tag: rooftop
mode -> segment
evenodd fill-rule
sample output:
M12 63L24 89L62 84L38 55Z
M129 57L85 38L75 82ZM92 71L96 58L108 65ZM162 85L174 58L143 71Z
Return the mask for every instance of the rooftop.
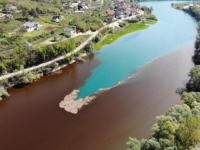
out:
M63 31L67 32L72 31L74 30L71 28L64 28Z
M38 26L38 24L34 22L32 23L28 23L23 26L30 28L36 26Z

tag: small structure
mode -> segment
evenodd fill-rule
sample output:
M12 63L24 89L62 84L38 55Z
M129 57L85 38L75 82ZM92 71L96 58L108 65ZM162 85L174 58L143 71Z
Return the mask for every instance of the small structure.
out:
M76 0L75 3L77 3L81 4L83 2L80 0Z
M54 41L60 41L60 36L58 35L54 37Z
M81 32L81 30L77 30L76 32L77 34Z
M73 27L69 28L65 28L63 29L63 33L66 37L70 38L71 37L75 34L76 28L77 27ZM74 28L74 29L73 30L73 28Z
M189 6L185 6L184 5L183 10L188 10L189 8Z
M123 18L125 13L124 14L124 9L122 8L117 8L117 10L115 12L115 17L119 19Z
M59 22L59 20L60 16L53 16L52 21L55 22Z
M195 7L194 6L194 4L189 4L189 8Z
M39 30L39 24L34 22L32 23L28 23L23 25L21 30L27 32L31 32L35 30Z
M1 13L0 14L0 20L4 20L5 18L5 14Z
M115 12L108 12L108 16L115 16Z
M78 8L78 3L72 3L71 7Z
M6 6L5 4L4 10L6 11L10 11L17 10L17 7L12 5L13 4L7 4Z
M34 17L31 16L28 21L31 22L34 20Z
M104 21L106 23L111 23L113 21L114 17L112 16L107 17Z
M72 5L72 2L71 1L67 1L66 5L69 7L73 6Z
M67 3L68 0L61 0L62 3Z
M10 14L6 14L5 17L5 19L12 19L13 17L14 16Z

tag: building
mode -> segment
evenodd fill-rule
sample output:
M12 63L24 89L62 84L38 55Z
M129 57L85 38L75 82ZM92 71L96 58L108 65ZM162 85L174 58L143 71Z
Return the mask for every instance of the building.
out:
M54 37L54 41L60 41L60 35L59 37L58 35Z
M191 8L194 7L194 4L189 4L190 9Z
M59 22L59 20L60 16L53 16L52 19L53 22Z
M72 37L75 33L76 29L70 28L64 28L63 30L63 34L67 37ZM75 28L76 28L76 27L75 26Z
M183 10L188 10L189 8L189 6L185 6L184 5Z
M7 4L6 6L5 4L4 10L6 11L10 11L17 10L17 7L12 5L13 4Z
M115 16L115 12L108 12L108 16Z
M61 0L62 3L67 3L68 0Z
M125 10L122 8L117 8L115 12L115 17L120 19L124 17L125 13Z
M5 18L5 14L1 13L0 14L0 20L4 20Z
M5 19L12 19L13 17L14 16L10 14L6 14L5 17Z
M80 4L79 2L78 6L78 10L82 11L86 11L84 10L88 9L88 5L87 7L84 3Z
M72 3L72 5L70 6L77 8L78 8L78 3Z
M31 32L37 30L39 30L40 25L34 22L32 23L28 23L23 25L21 30L27 32Z
M72 5L72 2L71 1L67 1L66 5L69 7L73 6Z
M75 0L75 3L77 3L81 4L83 2L80 0Z

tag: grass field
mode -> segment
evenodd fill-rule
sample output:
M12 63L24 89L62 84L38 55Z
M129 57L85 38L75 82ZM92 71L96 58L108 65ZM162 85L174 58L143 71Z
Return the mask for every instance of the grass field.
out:
M158 22L154 20L147 20L146 22L145 20L145 24L156 24Z
M136 31L145 29L149 27L149 25L147 25L139 23L130 23L127 27L123 28L117 32L112 34L109 34L106 39L102 42L97 43L95 46L95 50L100 50L103 45L110 44L112 43L119 38L129 33L134 32Z
M130 23L129 25L122 30L116 33L111 34L104 40L102 44L104 45L106 44L110 44L116 40L120 37L121 37L129 33L134 32L136 31L145 29L149 27L148 25L135 23Z

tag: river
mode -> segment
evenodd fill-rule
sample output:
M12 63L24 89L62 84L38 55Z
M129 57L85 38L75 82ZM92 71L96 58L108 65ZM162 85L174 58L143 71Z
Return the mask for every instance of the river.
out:
M118 150L126 149L126 142L129 136L136 137L139 139L151 137L151 128L157 115L163 115L168 108L181 103L179 95L175 94L176 88L184 86L188 79L187 75L190 69L194 66L191 59L194 49L195 38L197 34L197 22L187 14L183 12L175 10L170 7L171 2L145 2L141 5L153 6L154 13L159 19L158 23L145 30L127 35L119 39L111 45L104 46L103 49L93 56L90 56L85 63L79 64L73 64L63 69L61 74L46 76L30 85L20 89L11 88L8 92L12 95L0 102L0 150L20 150L24 149L33 150ZM98 93L97 98L92 101L89 105L84 107L75 115L65 111L58 106L60 101L73 90L80 88L80 95L85 96L94 93L101 88L111 88L102 93ZM100 84L95 82L94 90L87 92L88 86L93 84L92 80L98 72L102 72L107 70L100 70L104 64L110 65L118 61L117 65L114 65L112 70L108 70L106 78L101 74L96 78L105 83L109 82L109 85ZM123 79L121 84L112 88L111 87ZM111 85L108 79L113 80ZM114 57L109 57L112 53ZM132 67L124 66L125 64ZM108 60L112 60L110 64ZM83 91L87 91L85 95ZM117 75L123 72L122 75ZM127 79L127 76L132 76Z

